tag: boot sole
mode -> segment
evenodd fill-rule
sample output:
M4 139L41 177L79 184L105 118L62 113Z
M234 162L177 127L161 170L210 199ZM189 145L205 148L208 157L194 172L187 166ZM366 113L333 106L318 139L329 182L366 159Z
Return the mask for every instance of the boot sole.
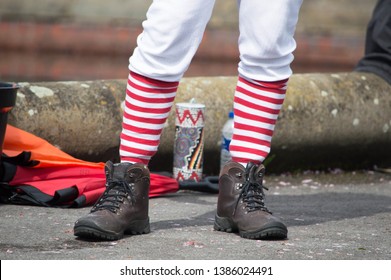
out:
M268 224L267 227L264 227L255 231L244 231L240 230L230 218L215 216L214 230L231 233L238 233L243 238L251 239L272 240L279 240L286 239L288 231L284 225L278 222Z
M124 234L133 235L146 234L150 233L150 228L149 219L145 220L135 221L130 224L128 228L120 232L115 232L107 231L98 227L79 225L74 227L74 235L80 237L80 238L91 239L107 240L111 241L116 240L123 238Z

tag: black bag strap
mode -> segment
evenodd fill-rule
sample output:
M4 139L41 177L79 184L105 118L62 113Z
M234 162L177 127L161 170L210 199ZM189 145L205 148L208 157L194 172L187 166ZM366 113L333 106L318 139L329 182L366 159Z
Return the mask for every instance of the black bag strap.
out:
M30 167L37 165L40 162L36 160L31 160L31 152L27 151L24 151L19 154L15 156L11 157L3 153L2 152L1 159L2 162L6 162L14 165Z
M70 207L75 206L71 202L75 200L78 196L78 189L75 187L71 187L55 191L54 196L49 195L44 193L38 189L32 186L27 185L11 186L6 183L1 183L0 188L0 201L3 203L7 203L23 205L29 205L49 207Z

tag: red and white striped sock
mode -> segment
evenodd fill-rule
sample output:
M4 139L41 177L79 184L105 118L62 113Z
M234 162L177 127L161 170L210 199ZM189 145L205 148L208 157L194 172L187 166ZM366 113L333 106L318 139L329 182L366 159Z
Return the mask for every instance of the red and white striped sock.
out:
M270 151L271 142L274 129L277 119L285 97L288 79L274 82L266 82L249 80L239 76L234 98L234 126L233 137L230 146L230 150L233 160L240 163L245 166L250 161L259 164L263 162L268 155Z
M161 134L175 98L179 82L167 82L151 79L135 73L130 72L128 79L122 127L120 150L120 154L121 162L143 163L148 164L150 159L157 151Z

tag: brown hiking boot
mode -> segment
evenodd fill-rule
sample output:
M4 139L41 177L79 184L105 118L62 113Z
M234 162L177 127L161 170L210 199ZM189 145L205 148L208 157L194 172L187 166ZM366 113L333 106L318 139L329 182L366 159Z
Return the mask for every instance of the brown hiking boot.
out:
M214 229L227 232L239 232L240 236L244 238L255 239L286 239L288 230L285 225L268 210L264 204L264 193L263 178L265 169L263 165L258 166L250 162L245 169L241 164L234 162L229 162L223 168L220 174L219 183L219 191L217 207L217 212L215 218Z
M116 240L122 238L124 234L141 234L150 232L149 217L148 218L149 198L150 174L148 168L142 164L121 163L115 164L109 161L105 165L106 181L106 190L92 208L89 214L76 221L74 228L74 234L79 237L109 240Z

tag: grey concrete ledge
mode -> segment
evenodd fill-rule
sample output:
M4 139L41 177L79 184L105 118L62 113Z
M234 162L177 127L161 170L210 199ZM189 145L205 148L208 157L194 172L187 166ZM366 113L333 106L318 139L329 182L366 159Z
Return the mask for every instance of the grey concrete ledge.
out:
M271 171L284 171L307 168L312 169L323 168L366 168L375 165L388 164L391 160L391 86L372 73L351 73L317 74L294 74L289 81L287 97L275 130L269 167ZM16 105L9 117L9 123L43 138L75 157L94 161L117 160L122 118L121 104L125 96L126 80L86 81L21 83ZM237 77L196 77L182 79L179 89L176 102L188 101L192 98L206 105L205 148L204 170L206 174L214 174L218 171L220 133L228 112L232 107L233 95L236 84ZM151 163L151 169L171 171L175 124L174 123L174 110L172 110L163 134L159 151Z

